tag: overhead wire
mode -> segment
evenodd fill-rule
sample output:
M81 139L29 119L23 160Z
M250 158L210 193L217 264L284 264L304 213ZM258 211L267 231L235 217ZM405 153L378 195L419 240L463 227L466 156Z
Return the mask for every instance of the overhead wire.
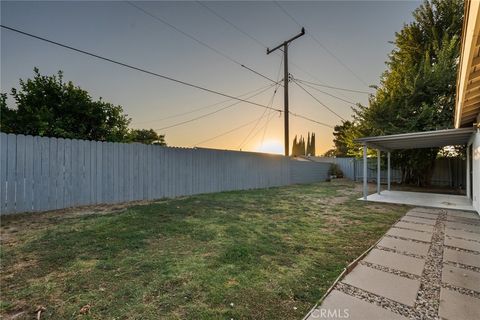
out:
M347 70L358 80L363 84L368 87L369 86L366 81L365 81L359 76L335 54L327 47L323 44L312 34L308 32L307 35L332 57L333 58L341 65ZM301 27L305 27L305 26L301 24L281 5L276 1L274 1L274 2L279 9L295 23L299 26Z
M242 142L240 144L238 147L241 151L241 149L247 141L247 140L251 134L255 129L256 128L267 111L267 109L264 109L262 116L255 125L249 132ZM277 84L272 96L268 104L266 104L270 106L273 105L274 99L280 84ZM281 73L281 69L283 61L283 56L282 58L279 65L279 66L276 79L278 80L280 77ZM267 121L268 119L269 113L267 116ZM269 109L268 112L270 112Z
M322 84L316 83L309 81L297 78L297 81L303 82L307 84L323 87L332 89L337 90L346 91L355 93L372 94L371 92L370 92L359 90L345 88L333 86Z
M312 94L302 86L296 81L293 78L293 82L305 92L321 105L333 114L343 120L347 120L341 116L325 104Z
M224 93L194 84L181 80L176 79L169 76L164 75L131 65L108 58L83 50L67 45L42 37L14 28L6 26L1 23L0 27L20 34L58 46L80 53L121 66L134 70L157 77L177 83L200 90L232 99L247 103L253 105L269 109L280 112L284 112L280 109L272 108L265 105L244 99L238 98L229 94Z
M190 34L179 28L171 23L160 17L151 13L140 6L130 1L126 1L129 5L135 8L146 15L163 24L180 33L210 50L230 61L264 78L270 81L275 83L274 80L262 74L250 67L248 67L242 63L221 51L213 47L205 42Z
M214 15L244 35L252 40L257 44L264 49L267 49L268 47L265 43L259 40L255 37L238 26L209 6L201 1L197 1L197 3ZM306 74L316 80L322 82L320 79L311 73L300 66L290 59L289 59L292 66ZM369 92L357 90L353 90L342 88L340 88L328 85L317 84L315 85L322 86L328 88L347 91L358 93L363 93L370 94ZM256 71L247 67L248 66L241 65L244 67L255 73ZM283 58L282 52L276 51L274 52L279 55ZM263 76L262 73L258 75ZM348 101L344 102L353 103ZM341 95L347 98L345 95ZM342 97L338 99L343 99Z
M160 128L154 130L156 131L160 131L183 125L212 115L224 110L228 109L232 107L241 103L241 101L238 101L233 103L216 110L188 120L183 121L170 125ZM267 88L263 89L263 90L252 95L247 98L250 98L259 95L265 92L274 86L276 85L274 83Z
M312 122L326 127L331 128L333 129L334 127L328 124L321 122L318 121L308 117L304 116L300 114L294 113L290 111L289 110L289 114L295 117L296 117Z
M227 99L211 104L210 104L190 110L172 115L156 119L144 121L134 122L136 124L142 124L146 123L159 122L170 119L179 117L190 114L217 106L233 100L234 99ZM274 84L269 84L269 85L258 88L242 94L237 96L239 98L267 88L270 88L276 85Z
M193 145L196 146L197 146L216 139L220 137L228 134L240 129L249 125L252 124L258 120L258 118L253 119L255 120L250 121L232 129L217 135L213 137L199 142Z
M341 101L349 104L355 106L358 104L354 102L337 96L327 92L319 89L313 86L296 79L296 81L297 81L310 88L314 90L324 94Z
M246 36L261 46L265 48L267 47L267 45L242 29L236 25L234 24L216 11L201 1L196 1L196 2L214 15L228 24L238 31Z

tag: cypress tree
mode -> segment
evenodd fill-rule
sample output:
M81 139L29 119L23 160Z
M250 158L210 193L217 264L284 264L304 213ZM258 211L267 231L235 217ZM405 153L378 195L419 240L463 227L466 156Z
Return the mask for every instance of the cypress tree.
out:
M315 133L312 133L311 140L311 152L310 150L311 156L315 156L316 152L316 146L315 137Z
M292 148L292 150L291 155L293 156L297 156L297 149L298 151L297 142L297 137L296 135L293 141Z

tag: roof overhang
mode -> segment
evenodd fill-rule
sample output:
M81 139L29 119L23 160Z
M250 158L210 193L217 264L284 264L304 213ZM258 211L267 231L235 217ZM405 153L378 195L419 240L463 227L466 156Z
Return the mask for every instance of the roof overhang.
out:
M454 123L455 128L470 126L477 121L480 110L480 0L465 0L465 9L459 67L457 79L457 88Z
M399 134L383 136L367 137L356 139L356 142L366 146L385 151L389 151L399 149L414 149L462 145L466 145L474 131L473 126L468 128L450 129L411 133Z

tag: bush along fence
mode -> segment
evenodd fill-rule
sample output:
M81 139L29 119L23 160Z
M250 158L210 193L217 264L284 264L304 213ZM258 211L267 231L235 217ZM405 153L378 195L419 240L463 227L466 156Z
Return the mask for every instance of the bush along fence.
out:
M443 186L456 188L465 187L466 183L466 163L464 159L458 158L440 158L435 161L431 184L437 186ZM363 159L351 158L316 157L315 157L308 157L312 161L327 163L334 163L338 165L346 178L356 181L363 181ZM367 167L368 181L376 181L377 177L377 158L369 158L367 161ZM391 170L391 181L393 182L400 183L402 179L401 170L393 167ZM382 166L381 175L381 183L387 183L387 169Z
M23 212L52 210L85 205L117 203L139 200L157 199L204 193L269 187L287 185L294 183L306 183L326 180L330 164L301 162L278 155L196 148L175 148L152 145L117 143L19 135L0 133L0 214L7 214Z

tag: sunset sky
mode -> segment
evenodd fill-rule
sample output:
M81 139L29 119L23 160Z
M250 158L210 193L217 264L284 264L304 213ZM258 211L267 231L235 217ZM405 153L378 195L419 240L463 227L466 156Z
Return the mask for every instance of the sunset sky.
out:
M197 2L136 2L146 13L126 2L107 1L103 2L15 2L1 1L1 24L11 27L158 73L232 95L237 96L269 86L271 82L243 68L231 60L241 63L273 79L277 79L281 65L281 54L266 55L265 46L273 47L301 31L299 26L275 2L204 2L217 16ZM63 69L65 79L72 81L98 98L123 106L125 111L132 119L131 127L159 129L159 133L165 134L167 143L176 146L196 146L225 149L261 150L271 152L281 152L283 133L283 116L260 107L241 103L206 117L171 128L164 128L212 112L235 102L229 101L195 111L196 109L227 100L223 97L201 91L131 70L2 29L1 34L1 92L9 92L12 87L18 87L18 79L32 77L35 65L44 74L52 74ZM374 92L366 85L378 85L388 54L391 50L395 32L412 19L411 13L420 2L371 1L301 2L279 2L286 12L306 28L307 35L298 39L289 47L290 73L297 79L339 87ZM290 82L290 110L331 126L342 121L294 84ZM291 140L297 134L306 136L307 132L316 132L317 154L332 148L332 129L295 117L290 117ZM305 86L314 96L345 119L350 119L352 113L349 104ZM249 100L267 105L273 99L272 107L283 109L283 89L279 88L275 96L273 87ZM367 103L367 94L352 93L317 87L321 90L353 102ZM209 49L157 20L152 15L162 19L214 49Z

